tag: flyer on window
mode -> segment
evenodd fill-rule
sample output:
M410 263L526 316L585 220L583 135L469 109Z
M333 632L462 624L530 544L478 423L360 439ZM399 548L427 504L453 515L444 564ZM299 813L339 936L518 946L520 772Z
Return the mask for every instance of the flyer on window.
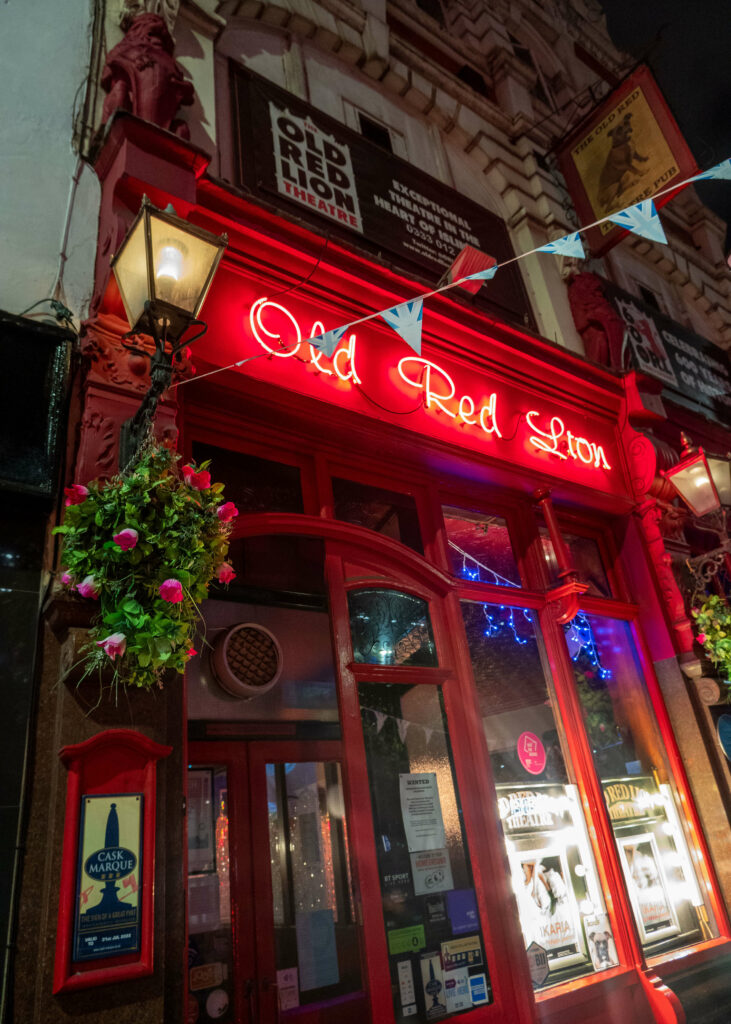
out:
M427 850L443 850L446 846L444 826L437 783L436 773L410 773L400 774L400 797L403 822L409 852L414 853Z

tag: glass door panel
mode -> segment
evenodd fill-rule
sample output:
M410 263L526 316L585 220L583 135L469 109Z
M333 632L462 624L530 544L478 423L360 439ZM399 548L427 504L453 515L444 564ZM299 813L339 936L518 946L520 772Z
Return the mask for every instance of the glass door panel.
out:
M299 1006L318 1002L361 990L358 934L353 912L347 839L339 764L332 762L270 763L265 765L275 947L275 959L280 1009L283 1015Z
M463 823L441 686L360 682L358 686L388 950L393 1005L396 1021L428 1022L439 1017L452 1016L492 1002L492 992L478 912L472 869Z

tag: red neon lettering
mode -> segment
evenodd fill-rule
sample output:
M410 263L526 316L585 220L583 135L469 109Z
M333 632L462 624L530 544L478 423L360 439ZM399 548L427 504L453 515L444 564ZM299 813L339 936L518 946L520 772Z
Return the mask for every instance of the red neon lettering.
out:
M361 383L356 371L355 364L356 335L351 333L346 348L339 347L334 353L332 359L335 372L340 379L345 382L351 380L357 384ZM350 367L346 372L342 371L340 365L341 361Z
M551 417L548 431L542 429L536 421L541 414L534 409L525 414L529 429L536 432L529 437L529 441L537 448L564 460L570 457L587 465L592 465L596 468L612 469L607 460L602 447L567 430L562 420L557 416ZM568 452L560 451L558 441L565 435Z
M329 376L333 376L333 371L328 369L321 364L321 360L323 356L323 352L318 348L310 344L309 347L309 355L310 359L317 371ZM324 325L319 321L315 321L312 326L309 337L313 338L325 332Z
M267 351L277 357L287 358L296 354L301 346L302 337L298 322L286 308L280 304L269 301L266 297L256 301L251 308L249 318L252 333L259 344ZM262 314L265 308L272 310L277 310L287 318L293 326L297 340L293 348L287 349L281 335L266 328L262 321ZM273 348L264 339L263 335L272 340L279 342L278 348Z
M487 434L495 433L499 438L503 436L497 424L496 417L496 406L497 398L495 393L491 394L487 405L483 405L480 411L480 425ZM489 427L486 425L485 418L486 414L490 417L491 423Z
M452 418L456 418L456 414L443 403L455 397L455 385L450 376L436 364L424 359L412 357L405 357L400 360L397 368L400 375L407 384L425 392L425 404L427 408L431 408L433 404ZM432 371L441 375L448 388L448 393L436 392L432 387ZM413 380L407 376L404 366L408 363L415 363L422 369L421 378L417 380Z
M473 425L478 421L468 418L475 414L475 404L472 398L468 395L464 395L460 398L458 415L466 424ZM465 410L464 405L469 405L469 417Z

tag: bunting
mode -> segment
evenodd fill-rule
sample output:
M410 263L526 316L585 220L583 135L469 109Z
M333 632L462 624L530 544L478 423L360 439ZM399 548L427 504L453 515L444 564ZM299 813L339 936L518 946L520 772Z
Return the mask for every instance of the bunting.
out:
M702 180L702 179L731 180L731 159L727 159L707 170L697 175L690 179L691 181Z
M637 204L619 212L609 215L607 219L623 228L650 240L664 244L668 243L654 204L653 199L646 199Z
M412 349L417 355L421 355L422 316L423 310L423 298L419 297L413 300L405 302L388 310L383 311L379 314L386 322Z
M328 358L332 357L341 339L350 325L346 325L319 334L309 339L309 343L315 347L322 350Z
M585 256L584 250L578 231L550 242L540 247L535 251L571 257L582 258Z
M472 294L476 294L482 283L482 279L477 279L476 274L497 266L497 259L469 245L465 245L440 281L438 287L444 284L455 285Z
M496 274L498 268L497 264L491 267L469 275L461 280L456 282L456 284L461 285L463 281L479 281L480 283L491 280Z

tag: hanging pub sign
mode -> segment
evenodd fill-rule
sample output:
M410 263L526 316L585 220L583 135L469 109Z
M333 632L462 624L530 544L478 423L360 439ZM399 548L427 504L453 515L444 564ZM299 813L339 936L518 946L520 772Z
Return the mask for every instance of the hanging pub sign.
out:
M384 256L412 272L418 269L436 284L466 244L481 250L501 262L514 256L507 229L499 217L352 130L249 71L233 68L236 128L239 141L238 184L291 210L293 215L313 220L320 229L358 243L378 256ZM494 308L516 323L534 323L519 269L513 264L503 268L487 293L484 288L476 301Z
M62 748L59 755L68 770L68 775L53 993L54 994L149 975L153 970L153 931L155 875L156 762L173 751L132 730L115 729L101 732L82 743Z
M698 172L696 162L650 70L642 66L607 97L591 115L583 120L562 143L557 152L559 167L565 178L581 224L588 225L649 198L659 191ZM595 257L605 253L624 237L626 230L606 221L585 235ZM667 202L675 193L671 192L655 201L657 208Z
M731 362L727 354L717 346L679 324L629 293L606 281L602 281L602 290L625 325L625 343L631 363L640 371L661 381L668 398L726 426L731 426Z

